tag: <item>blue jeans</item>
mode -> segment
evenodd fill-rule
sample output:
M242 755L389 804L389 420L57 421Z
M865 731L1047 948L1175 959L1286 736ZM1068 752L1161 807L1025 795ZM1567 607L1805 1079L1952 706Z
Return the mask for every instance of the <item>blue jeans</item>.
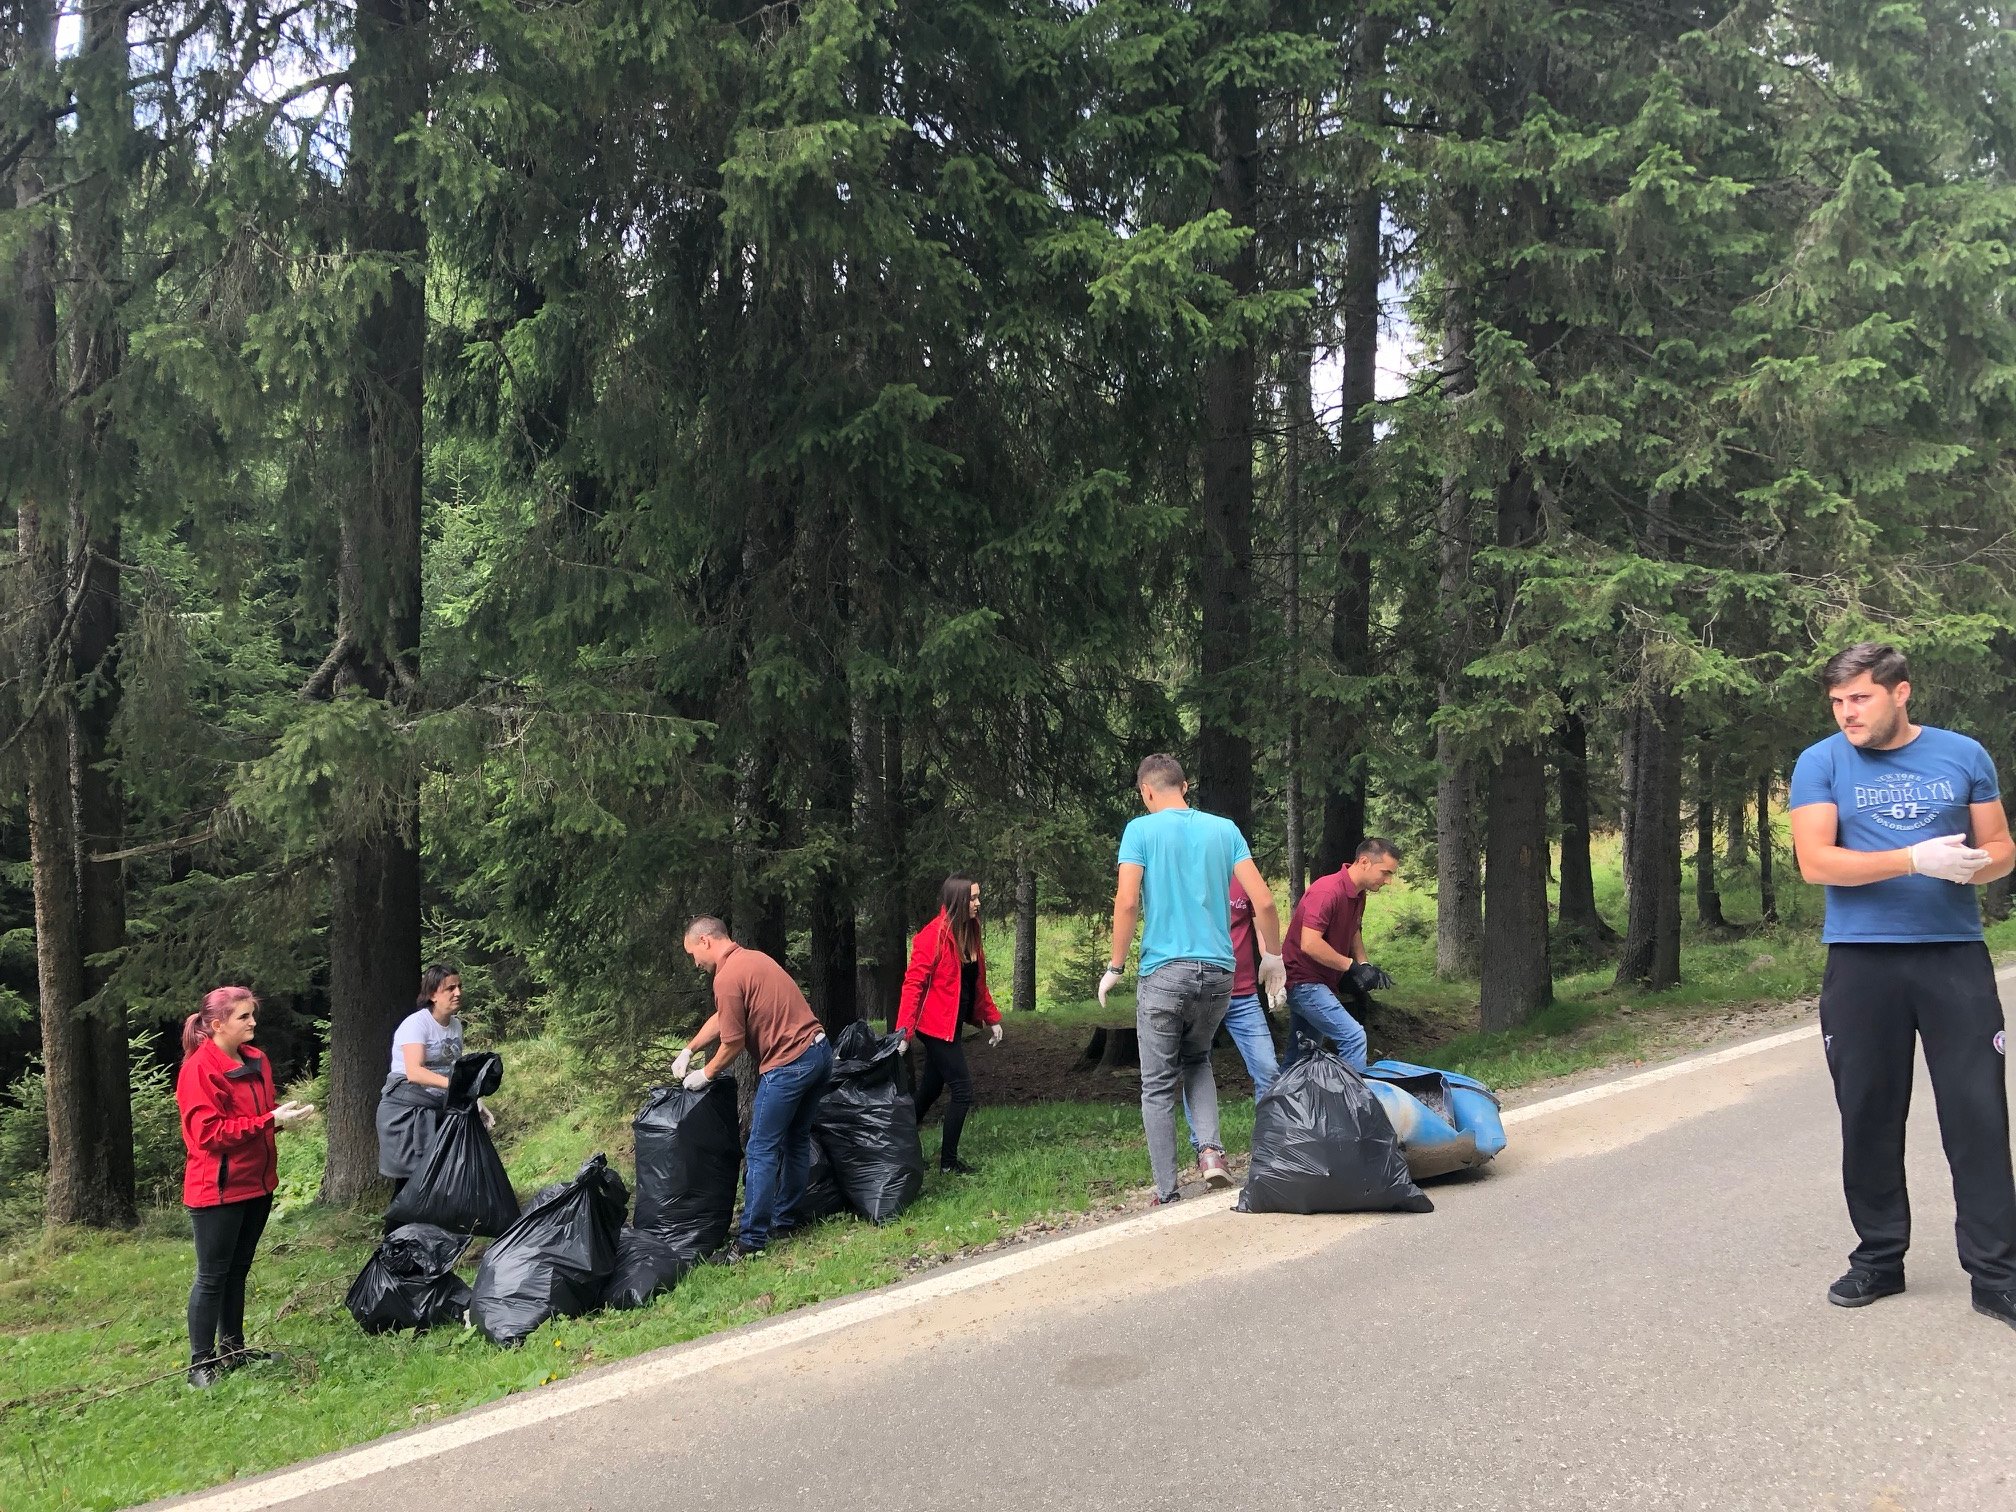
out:
M1238 1051L1253 1083L1256 1102L1278 1074L1277 1056L1271 1030L1257 994L1231 996L1223 1025ZM1186 1094L1184 1107L1186 1123L1190 1125L1193 1150L1200 1149Z
M794 1060L758 1077L746 1155L745 1192L739 1240L747 1250L765 1246L777 1214L791 1214L803 1197L811 1165L811 1128L819 1097L828 1084L834 1056L830 1045L822 1036Z
M1166 962L1139 980L1136 1003L1143 1121L1157 1193L1165 1199L1177 1191L1175 1110L1180 1090L1196 1138L1203 1147L1222 1150L1214 1080L1209 1057L1212 1040L1227 1011L1232 971L1214 964L1189 959Z
M1284 1070L1304 1057L1297 1035L1305 1035L1311 1038L1326 1037L1335 1043L1339 1057L1355 1070L1363 1071L1367 1063L1367 1040L1363 1027L1344 1007L1335 992L1320 984L1298 983L1289 985L1288 994L1291 1011L1287 1050L1280 1064Z

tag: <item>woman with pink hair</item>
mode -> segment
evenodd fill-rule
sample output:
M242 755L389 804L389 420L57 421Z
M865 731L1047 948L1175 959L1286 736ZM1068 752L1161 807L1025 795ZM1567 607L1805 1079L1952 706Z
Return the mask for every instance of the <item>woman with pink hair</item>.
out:
M183 1193L194 1231L197 1267L186 1314L191 1344L190 1386L209 1387L230 1370L271 1356L247 1347L244 1336L245 1287L254 1254L269 1215L277 1179L276 1129L291 1128L313 1115L313 1104L277 1103L270 1063L250 1042L256 1030L257 999L246 987L228 986L212 990L182 1027L183 1057L176 1092L186 1153Z

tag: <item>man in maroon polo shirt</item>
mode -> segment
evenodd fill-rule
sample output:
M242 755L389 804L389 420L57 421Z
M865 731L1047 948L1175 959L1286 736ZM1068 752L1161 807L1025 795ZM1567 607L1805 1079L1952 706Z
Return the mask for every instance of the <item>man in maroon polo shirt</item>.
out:
M1347 973L1360 992L1388 984L1384 972L1366 962L1362 928L1366 898L1392 881L1399 868L1399 854L1392 842L1374 836L1361 841L1350 864L1312 883L1296 907L1283 940L1290 1012L1288 1043L1281 1064L1283 1071L1303 1057L1302 1037L1331 1039L1344 1062L1361 1071L1367 1063L1365 1029L1342 1004L1337 992Z

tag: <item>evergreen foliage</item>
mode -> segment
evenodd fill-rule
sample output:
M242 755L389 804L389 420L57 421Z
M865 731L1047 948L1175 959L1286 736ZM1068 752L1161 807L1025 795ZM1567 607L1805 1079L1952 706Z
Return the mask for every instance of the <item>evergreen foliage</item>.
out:
M891 1011L908 940L950 869L979 875L993 909L1097 910L1140 754L1176 749L1292 890L1373 830L1440 882L1441 969L1474 976L1486 1028L1520 1023L1548 1000L1555 959L1615 953L1623 981L1676 981L1683 859L1755 807L1825 720L1808 675L1841 642L1878 634L1911 651L1921 711L2016 761L2012 584L2016 45L1996 8L1965 0L1328 6L1317 0L812 0L762 7L703 0L361 0L354 6L91 0L68 33L44 2L9 9L0 107L5 681L0 691L0 1068L45 1056L50 1129L105 1156L51 1175L51 1215L101 1224L130 1219L134 1130L80 1110L128 1081L126 1023L143 1033L136 1078L173 1057L160 1033L219 980L253 982L284 1067L331 1069L330 1197L367 1190L370 1075L419 953L457 959L496 1027L536 1018L620 1057L701 1011L678 926L704 909L791 964L829 1024ZM1629 916L1604 920L1586 883L1588 828L1624 828ZM1549 919L1546 880L1561 833L1562 916Z

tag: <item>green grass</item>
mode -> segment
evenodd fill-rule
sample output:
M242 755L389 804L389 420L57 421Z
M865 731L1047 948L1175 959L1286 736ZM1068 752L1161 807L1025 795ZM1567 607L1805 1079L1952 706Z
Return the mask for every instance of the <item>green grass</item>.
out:
M1137 1111L1129 1105L1058 1104L981 1110L965 1140L983 1175L954 1182L932 1172L919 1203L885 1229L838 1219L767 1257L731 1271L702 1269L644 1311L548 1323L521 1351L498 1350L477 1334L451 1329L422 1338L362 1336L340 1304L376 1238L372 1219L315 1207L323 1151L315 1137L284 1138L280 1200L254 1273L249 1324L257 1337L286 1351L285 1361L235 1375L203 1399L202 1421L231 1423L230 1433L192 1430L191 1397L180 1382L191 1249L180 1209L156 1210L134 1235L43 1234L0 1257L0 1512L120 1506L292 1462L552 1381L584 1368L892 1281L929 1260L992 1242L1039 1218L1083 1210L1149 1179ZM1468 1071L1501 1088L1638 1057L1733 1009L1811 995L1819 980L1818 894L1782 868L1779 927L1728 937L1701 931L1689 915L1680 988L1660 995L1614 988L1607 963L1556 978L1556 1003L1519 1031L1474 1034L1476 986L1433 978L1433 897L1400 884L1372 900L1367 948L1401 983L1387 998L1410 1028L1382 1051ZM510 1075L495 1105L505 1156L521 1191L566 1174L599 1148L628 1173L635 1090L613 1081L554 1038L505 1046ZM1011 1023L1011 1032L1074 1035L1089 1023L1129 1017L1133 998L1122 991L1105 1011L1086 999L1044 994L1037 1019ZM1724 913L1739 924L1757 918L1754 872L1723 875ZM1599 905L1620 929L1623 910L1613 843L1597 853ZM1085 935L1080 921L1044 919L1038 942L1047 962ZM1225 1139L1237 1151L1250 1140L1251 1104L1225 1099ZM2016 949L2016 920L1990 930L1991 948ZM1007 940L989 938L990 952L1005 960Z
M185 1221L178 1209L155 1211L135 1235L50 1234L0 1261L0 1507L10 1512L47 1508L121 1506L295 1461L558 1379L593 1363L616 1359L898 1279L920 1261L995 1241L1038 1216L1079 1211L1149 1179L1137 1110L1126 1106L1058 1105L985 1111L971 1124L964 1151L983 1166L981 1176L956 1180L931 1172L923 1197L895 1223L881 1228L835 1219L770 1256L731 1270L702 1268L646 1310L548 1323L519 1351L498 1350L479 1334L454 1328L423 1337L365 1337L341 1305L376 1236L369 1217L293 1207L271 1225L253 1275L249 1327L259 1339L288 1352L286 1361L238 1373L202 1398L202 1421L231 1423L231 1432L191 1431L191 1395L179 1380L186 1350L182 1316L192 1262ZM564 1112L536 1123L508 1152L514 1180L523 1188L571 1169L588 1150L581 1137L609 1132L604 1118ZM529 1083L566 1080L567 1057L516 1045L510 1059ZM288 1189L300 1189L320 1154L311 1138L281 1141ZM1237 1149L1250 1137L1250 1106L1227 1105L1226 1138ZM530 1110L499 1096L500 1132Z

